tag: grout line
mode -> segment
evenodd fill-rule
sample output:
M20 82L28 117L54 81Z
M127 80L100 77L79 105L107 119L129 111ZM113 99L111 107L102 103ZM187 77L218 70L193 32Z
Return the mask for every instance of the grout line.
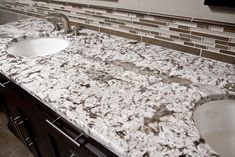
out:
M200 49L200 52L199 57L202 57L202 49Z
M191 19L191 22L193 22L194 18L193 16Z

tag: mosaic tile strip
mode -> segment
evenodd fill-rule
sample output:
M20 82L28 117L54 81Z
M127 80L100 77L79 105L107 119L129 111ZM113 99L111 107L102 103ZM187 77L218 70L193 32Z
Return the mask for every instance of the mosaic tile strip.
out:
M53 12L57 12L62 13L68 16L71 22L75 25L79 25L86 28L98 31L128 38L140 41L158 45L182 51L188 53L204 57L229 63L235 64L235 24L227 23L183 17L160 14L140 11L130 10L118 8L105 7L90 5L58 1L50 0L37 1L27 0L21 0L9 1L5 0L0 2L0 8L2 9L32 16L42 17L48 13Z

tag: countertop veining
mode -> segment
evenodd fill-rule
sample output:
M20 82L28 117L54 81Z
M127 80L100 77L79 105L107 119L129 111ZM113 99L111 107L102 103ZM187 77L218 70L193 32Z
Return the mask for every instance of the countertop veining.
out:
M64 35L63 32L53 32L51 24L41 19L30 18L0 26L0 71L62 116L119 156L128 157L185 156L216 156L215 152L209 147L201 137L194 124L192 117L194 108L202 102L214 99L228 99L235 96L235 66L233 65L206 59L165 48L93 31L82 28L79 36ZM69 47L59 53L42 57L20 57L11 55L6 52L7 47L17 41L25 38L39 36L46 36L63 38L71 43Z

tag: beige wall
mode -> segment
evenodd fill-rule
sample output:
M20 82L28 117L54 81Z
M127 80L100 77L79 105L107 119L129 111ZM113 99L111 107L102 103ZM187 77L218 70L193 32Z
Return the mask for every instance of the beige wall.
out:
M153 12L166 14L183 16L207 19L226 22L235 23L235 9L233 8L231 9L227 8L224 10L212 10L207 6L203 5L204 1L205 0L119 0L119 2L110 2L99 0L66 0L85 4L89 4L107 6L114 7L131 9L138 10Z

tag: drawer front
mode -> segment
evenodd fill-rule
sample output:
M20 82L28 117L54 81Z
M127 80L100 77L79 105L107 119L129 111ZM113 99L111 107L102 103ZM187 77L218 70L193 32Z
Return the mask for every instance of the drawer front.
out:
M110 151L105 148L100 144L93 139L88 136L80 130L74 126L73 125L50 109L45 106L41 106L39 110L40 112L41 118L45 123L45 124L48 129L48 133L50 141L54 148L55 153L57 157L110 157L118 157Z
M85 148L84 145L86 141L86 139L81 132L75 132L65 125L60 118L55 119L57 120L51 121L48 119L45 120L47 128L48 128L49 140L50 138L51 143L54 148L55 153L57 157L96 157L96 156Z

